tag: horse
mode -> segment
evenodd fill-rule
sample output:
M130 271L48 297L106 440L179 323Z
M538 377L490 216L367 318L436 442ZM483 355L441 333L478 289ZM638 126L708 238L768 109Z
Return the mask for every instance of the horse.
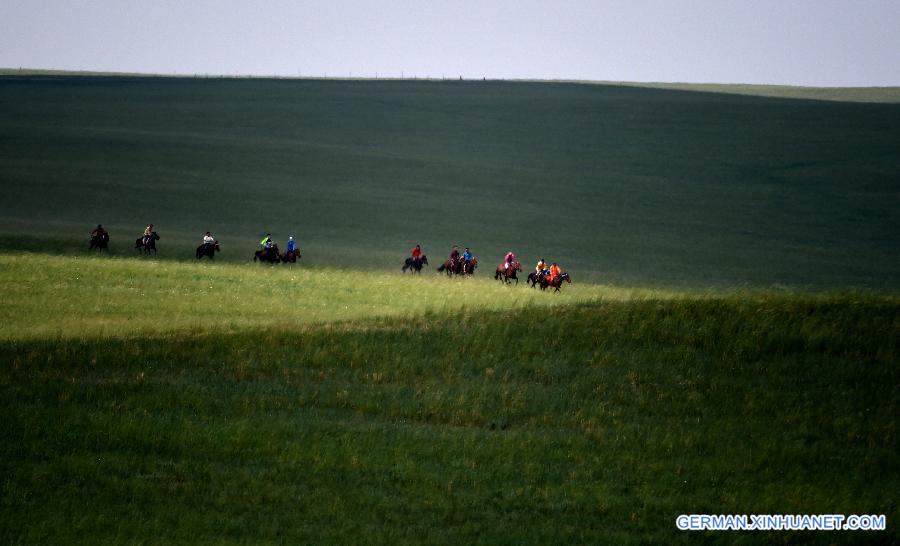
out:
M202 257L206 256L213 260L215 253L221 251L218 241L217 240L210 244L205 243L199 246L196 251L196 256L199 261Z
M448 277L455 275L459 275L463 273L463 261L461 257L454 262L452 260L448 259L440 266L437 269L438 272L446 271Z
M296 263L297 260L301 258L301 254L300 254L299 250L291 250L286 252L282 255L281 260L284 263Z
M152 249L154 256L157 252L156 246L155 242L161 238L154 230L147 239L146 245L144 242L144 236L138 238L135 243L135 247L138 251L144 253L149 254Z
M499 265L495 273L495 278L509 284L514 279L518 284L517 271L521 271L521 263L516 260L509 268L505 268L503 264Z
M412 257L408 257L405 262L401 272L405 273L407 269L412 269L413 272L417 273L421 273L423 266L428 264L427 256L423 255L417 259Z
M478 262L477 258L472 257L473 260L465 261L463 265L463 274L467 276L473 275L476 268L477 268Z
M270 248L266 248L256 251L254 255L254 262L259 261L262 263L277 263L283 259L276 244Z
M107 232L102 235L96 235L92 236L90 241L89 252L94 250L95 248L100 251L105 250L109 252L108 246L109 240L109 236Z
M546 290L548 286L555 288L555 292L559 292L562 285L563 280L569 283L573 282L567 272L563 272L558 275L551 281L548 277L544 277L540 282L541 290Z
M535 271L529 274L526 281L531 283L531 287L534 288L542 282L547 276L542 273L537 273L539 272Z

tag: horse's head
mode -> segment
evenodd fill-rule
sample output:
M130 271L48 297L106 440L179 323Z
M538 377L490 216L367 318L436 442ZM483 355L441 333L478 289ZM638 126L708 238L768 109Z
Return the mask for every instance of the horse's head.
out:
M151 234L151 238L154 240L159 240L160 238L160 237L155 230Z
M566 282L570 283L572 282L570 277L568 273L566 272L565 272L560 275L561 277L562 278L566 280Z
M427 256L423 254L421 257L421 260L424 265L428 265L428 261Z
M214 244L214 248L216 251L220 251L221 250L218 241L215 241Z
M517 271L521 271L521 262L517 262L519 261L515 262L515 270Z

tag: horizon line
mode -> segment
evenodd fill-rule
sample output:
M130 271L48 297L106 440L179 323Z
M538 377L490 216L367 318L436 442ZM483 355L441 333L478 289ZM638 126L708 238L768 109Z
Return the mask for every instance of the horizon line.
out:
M838 89L854 90L875 89L900 89L900 85L885 85L817 86L777 83L719 82L711 81L612 80L568 78L527 78L469 77L458 74L452 77L413 74L409 75L404 73L380 76L377 72L373 75L335 75L329 76L327 72L320 74L299 75L240 73L231 74L223 73L138 72L19 67L0 67L0 77L20 75L77 76L167 78L202 79L319 80L348 81L469 81L561 83L636 85L693 85L747 87L762 87L829 90Z

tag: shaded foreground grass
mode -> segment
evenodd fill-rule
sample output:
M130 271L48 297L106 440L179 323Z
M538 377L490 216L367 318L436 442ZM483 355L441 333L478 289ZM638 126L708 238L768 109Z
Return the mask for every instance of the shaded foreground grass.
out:
M888 531L876 534L754 534L739 537L744 541L898 539L897 401L900 306L896 300L850 294L824 297L750 295L695 299L641 299L553 307L447 313L323 325L304 329L238 329L226 335L183 332L149 339L7 339L0 342L2 413L0 538L4 543L159 542L428 543L678 542L699 538L674 529L680 513L804 513L887 514ZM732 541L738 534L705 536Z

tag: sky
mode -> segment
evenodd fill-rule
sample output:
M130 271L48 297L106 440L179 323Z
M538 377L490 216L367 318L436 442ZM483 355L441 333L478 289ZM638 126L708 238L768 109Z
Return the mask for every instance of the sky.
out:
M181 74L256 75L352 77L438 77L602 80L607 81L740 83L818 86L900 86L900 0L643 0L391 1L95 0L1 0L0 5L0 67Z

